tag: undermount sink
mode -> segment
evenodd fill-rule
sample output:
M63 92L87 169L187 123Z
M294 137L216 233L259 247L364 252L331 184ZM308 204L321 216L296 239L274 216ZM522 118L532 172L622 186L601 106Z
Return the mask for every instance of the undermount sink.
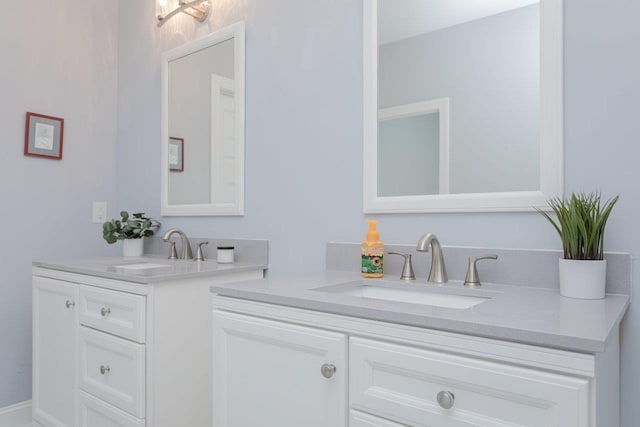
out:
M425 289L423 285L409 285L403 283L385 282L378 282L370 280L363 280L313 289L316 291L327 292L331 293L379 300L390 301L458 309L466 309L491 299L488 297L480 296L462 295L455 293L451 293L449 289L444 293L442 288L434 288L434 290ZM466 290L462 289L459 291L463 292ZM416 289L410 289L412 286Z
M160 264L148 262L138 262L140 263L120 264L111 266L118 269L133 270L137 271L141 270L161 268L166 268L171 267L164 264Z

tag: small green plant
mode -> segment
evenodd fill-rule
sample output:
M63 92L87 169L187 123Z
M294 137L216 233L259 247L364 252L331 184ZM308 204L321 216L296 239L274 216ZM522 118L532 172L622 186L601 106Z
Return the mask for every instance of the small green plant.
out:
M604 248L604 235L606 223L611 212L619 198L619 194L602 205L599 191L587 194L583 193L572 193L568 200L557 198L550 199L548 203L557 217L557 222L547 213L539 209L535 209L544 216L554 227L561 238L565 259L584 260L602 260Z
M121 220L113 219L103 224L103 238L108 244L112 244L119 240L132 239L138 239L155 235L153 230L159 228L161 224L155 220L144 216L144 213L135 213L130 216L127 211L120 212Z

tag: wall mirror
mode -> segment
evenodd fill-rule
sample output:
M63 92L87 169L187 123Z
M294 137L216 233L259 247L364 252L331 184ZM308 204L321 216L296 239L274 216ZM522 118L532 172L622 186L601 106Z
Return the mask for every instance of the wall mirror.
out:
M161 214L165 216L244 215L244 109L245 63L244 23L240 22L199 39L164 53L162 57L162 76L161 167L162 175Z
M363 149L364 213L380 213L531 210L535 207L546 208L548 198L562 195L563 182L563 48L563 0L364 0L363 82L364 144Z

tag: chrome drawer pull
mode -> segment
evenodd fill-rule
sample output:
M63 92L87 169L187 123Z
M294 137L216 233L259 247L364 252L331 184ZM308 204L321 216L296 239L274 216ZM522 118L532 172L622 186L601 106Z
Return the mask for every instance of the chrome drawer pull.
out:
M108 316L111 312L110 308L108 308L102 307L100 311L102 316L104 317Z
M334 375L336 371L336 367L332 364L323 364L321 367L321 371L322 375L326 378L330 378Z
M66 300L65 305L67 309L68 309L75 306L75 302L71 300Z
M448 409L452 408L454 404L455 396L454 394L448 391L440 391L437 395L437 401L440 406L444 409Z
M103 375L110 372L111 369L109 365L103 366L105 365L101 365L100 368L100 373Z

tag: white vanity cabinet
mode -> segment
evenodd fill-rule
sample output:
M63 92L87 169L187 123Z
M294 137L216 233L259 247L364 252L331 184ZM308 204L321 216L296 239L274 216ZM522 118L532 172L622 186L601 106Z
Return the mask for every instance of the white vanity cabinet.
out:
M618 366L618 340L616 332L604 354L588 354L452 333L225 297L215 295L213 299L214 349L214 397L215 427L232 427L250 425L276 425L280 427L309 426L395 427L408 426L462 427L467 426L505 427L613 427L619 425ZM326 336L342 342L342 357L328 356L328 344L318 344ZM335 377L323 383L319 367L324 363L336 363ZM332 423L326 424L329 414L336 417Z
M33 424L45 427L164 427L212 425L211 309L209 288L212 284L263 278L263 270L259 268L235 272L231 269L222 274L161 281L143 284L38 267L33 267Z

